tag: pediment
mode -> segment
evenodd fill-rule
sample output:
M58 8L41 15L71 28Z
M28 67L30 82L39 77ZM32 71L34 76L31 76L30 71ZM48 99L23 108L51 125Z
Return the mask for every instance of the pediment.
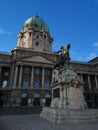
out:
M50 64L53 64L53 62L41 56L32 56L32 57L21 59L21 61L28 62L43 63Z

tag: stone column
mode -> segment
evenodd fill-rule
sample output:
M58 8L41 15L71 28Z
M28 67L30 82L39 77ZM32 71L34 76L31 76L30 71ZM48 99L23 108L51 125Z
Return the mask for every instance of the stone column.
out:
M81 73L80 78L83 83L83 77Z
M91 88L91 84L90 77L88 74L88 79L89 89L92 90Z
M95 75L95 81L96 87L98 90L98 86L97 75Z
M20 66L20 70L19 79L19 83L18 88L21 88L22 76L23 66Z
M45 78L44 76L45 74L44 73L45 71L43 67L42 72L42 88L44 88L44 82Z
M16 84L17 76L18 72L17 74L18 70L18 66L16 66L15 71L14 79L13 84L13 88L16 88Z
M81 73L80 78L83 83L83 77ZM85 91L84 86L83 84L82 88L82 92L84 92Z
M34 75L34 68L32 66L31 74L30 87L30 88L34 88L33 87Z
M31 39L30 37L31 41L29 42L31 42L31 46L33 49L33 30L31 33Z

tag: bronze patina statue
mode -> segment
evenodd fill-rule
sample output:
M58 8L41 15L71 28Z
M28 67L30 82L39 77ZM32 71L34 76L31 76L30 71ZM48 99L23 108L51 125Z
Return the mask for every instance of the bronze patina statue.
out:
M65 49L62 45L59 51L55 53L58 53L58 57L57 62L55 66L55 68L59 69L63 68L63 67L66 62L69 63L70 59L69 51L70 47L70 43L66 44L66 45Z

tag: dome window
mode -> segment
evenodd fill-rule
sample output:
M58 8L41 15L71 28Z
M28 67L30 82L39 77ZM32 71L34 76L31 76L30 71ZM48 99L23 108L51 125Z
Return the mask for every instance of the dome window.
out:
M39 38L38 34L36 37L37 38Z
M36 46L39 46L39 42L36 42Z
M31 38L31 31L29 34Z
M22 46L25 47L26 45L25 41L24 43L23 41Z
M38 27L38 25L36 24L33 25L36 27Z

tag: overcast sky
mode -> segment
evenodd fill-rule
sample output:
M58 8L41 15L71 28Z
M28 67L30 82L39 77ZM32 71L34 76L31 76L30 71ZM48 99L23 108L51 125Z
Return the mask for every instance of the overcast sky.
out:
M17 34L22 28L24 23L29 17L33 17L38 11L38 15L46 22L49 27L50 33L54 40L53 43L53 51L58 51L61 45L65 47L66 42L71 44L70 54L72 60L84 61L88 61L93 58L97 56L98 56L98 0L0 0L0 51L12 52L11 51L12 49L17 46Z

